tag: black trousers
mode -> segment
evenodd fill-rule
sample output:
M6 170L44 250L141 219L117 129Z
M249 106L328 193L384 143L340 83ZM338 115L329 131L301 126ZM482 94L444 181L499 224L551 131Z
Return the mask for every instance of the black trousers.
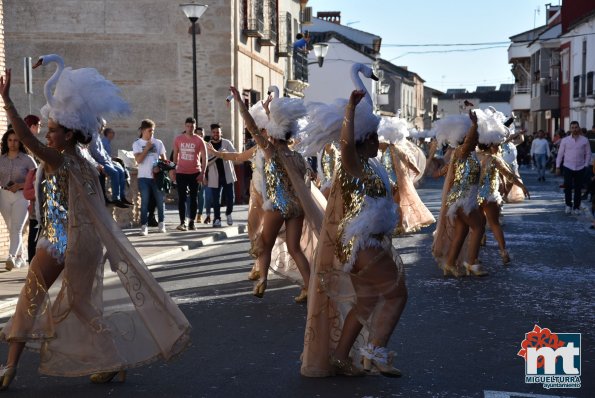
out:
M585 171L584 169L578 170L572 170L566 167L563 167L564 185L565 200L566 206L572 207L574 209L580 209L581 201L581 192L583 180L583 176ZM572 192L574 189L574 199L572 193Z
M180 220L181 223L185 223L186 217L186 206L188 193L190 198L189 209L189 213L188 217L192 220L196 219L197 207L197 202L198 188L199 184L197 180L199 173L189 174L184 174L176 173L176 180L178 196L178 208Z

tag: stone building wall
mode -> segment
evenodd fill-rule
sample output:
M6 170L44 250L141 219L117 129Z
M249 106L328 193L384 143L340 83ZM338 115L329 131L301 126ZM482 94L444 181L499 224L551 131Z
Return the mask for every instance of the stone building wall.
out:
M8 231L2 217L0 217L0 263L8 256L9 238ZM5 67L5 56L4 33L4 7L3 0L0 0L0 71L4 71ZM0 135L1 137L6 130L7 126L7 121L6 114L2 108L0 108ZM5 267L1 266L2 270Z

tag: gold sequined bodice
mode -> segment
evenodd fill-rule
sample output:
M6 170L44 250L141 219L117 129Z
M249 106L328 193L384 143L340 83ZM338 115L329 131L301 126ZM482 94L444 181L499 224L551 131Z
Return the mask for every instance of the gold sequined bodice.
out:
M321 159L322 177L322 182L330 181L334 174L336 168L338 157L338 151L334 145L335 144L331 144L330 154L326 149L322 151Z
M491 154L486 154L481 157L481 174L478 195L478 204L482 204L485 200L499 192L499 184L500 180L499 176L499 172L493 157Z
M54 172L50 174L46 172L44 178L41 182L41 193L40 202L41 210L40 237L46 238L50 243L53 251L62 256L65 254L67 243L68 213L68 195L69 191L68 182L68 173L67 166L68 162L65 160L61 166Z
M465 159L457 159L453 157L451 161L454 161L454 179L453 184L447 196L447 205L449 206L456 202L460 198L464 197L468 195L472 186L479 184L480 174L480 164L474 151Z
M286 171L280 162L277 152L272 157L265 161L264 166L265 185L267 198L272 204L273 209L280 212L285 219L294 218L302 215L303 211L291 183ZM300 156L297 152L294 156Z
M392 155L391 152L390 147L387 147L385 151L383 153L381 157L381 162L384 167L388 173L389 179L392 185L397 185L397 177L395 167L393 163Z
M386 187L380 176L375 171L368 161L361 159L364 175L361 179L352 176L345 171L340 160L338 161L338 165L336 181L340 184L340 191L343 201L343 212L344 216L337 229L336 254L341 263L347 263L352 254L355 237L351 238L347 244L344 244L343 239L346 227L362 210L366 196L374 198L385 197L387 193ZM375 236L374 238L381 240L383 236Z

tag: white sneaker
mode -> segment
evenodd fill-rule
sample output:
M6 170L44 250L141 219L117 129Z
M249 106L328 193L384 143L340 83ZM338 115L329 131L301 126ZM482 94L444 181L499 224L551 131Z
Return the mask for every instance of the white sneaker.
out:
M143 225L141 226L140 235L143 236L147 236L148 234L148 227L147 225Z
M166 231L166 228L164 222L160 222L158 225L158 232L163 233L167 232Z
M15 258L11 255L10 254L5 263L5 268L7 271L11 271L15 266Z
M216 228L221 227L221 223L220 219L215 219L213 223L213 227Z
M21 268L25 266L26 266L26 262L23 258L19 256L20 257L16 257L14 262L15 264L15 268Z
M230 214L228 215L227 216L227 225L230 226L234 223L233 222L232 215Z
M567 213L567 215L572 213L572 208L570 206L566 206L565 213L566 215Z
M573 215L581 215L582 213L580 209L573 209Z

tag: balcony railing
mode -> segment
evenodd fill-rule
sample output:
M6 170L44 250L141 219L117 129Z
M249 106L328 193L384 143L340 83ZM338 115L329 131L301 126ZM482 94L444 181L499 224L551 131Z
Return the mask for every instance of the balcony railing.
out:
M524 85L518 84L516 84L514 85L513 94L527 94L531 92L531 89L529 84L522 84Z
M262 36L258 39L261 46L275 46L277 41L277 32L276 32L272 30L267 30L263 32Z
M304 82L308 82L308 60L307 53L297 49L293 49L293 79L298 80Z
M246 27L244 30L244 34L249 37L255 37L259 38L263 36L264 27L264 23L262 20L256 19L248 19L247 22Z

